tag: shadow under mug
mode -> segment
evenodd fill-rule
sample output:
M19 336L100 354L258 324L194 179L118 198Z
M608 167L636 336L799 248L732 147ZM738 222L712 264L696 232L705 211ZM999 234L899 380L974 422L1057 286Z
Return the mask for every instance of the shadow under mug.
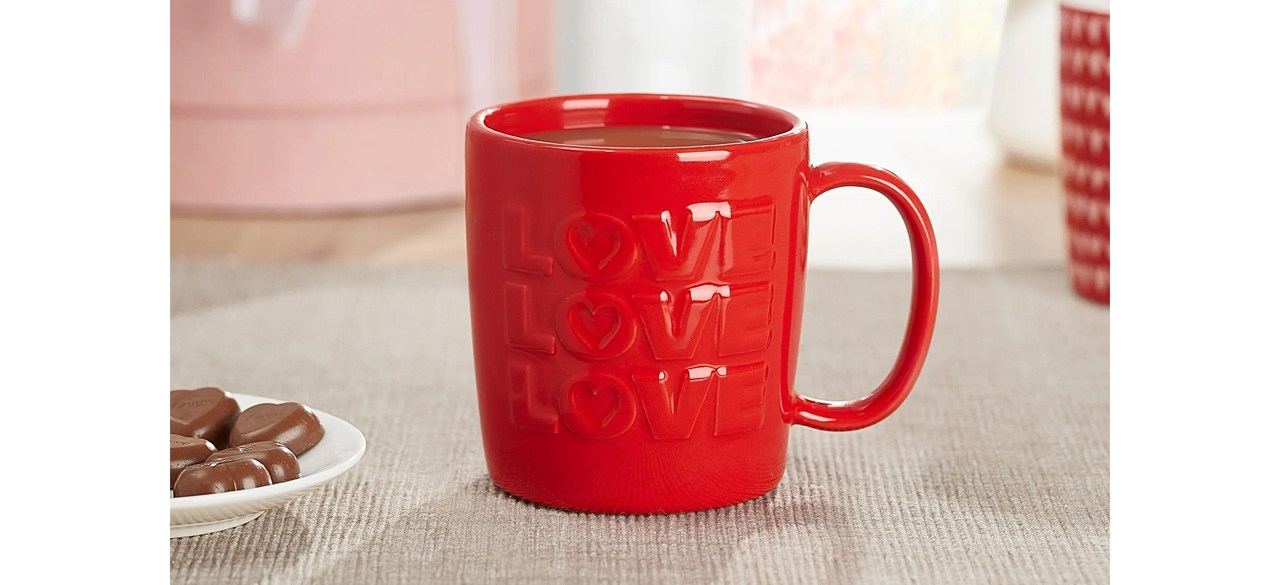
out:
M807 126L797 117L780 109L737 100L695 96L616 94L553 97L498 106L476 113L466 130L466 216L471 315L481 428L489 473L496 485L516 497L557 508L604 513L667 513L715 508L752 499L774 489L783 474L790 424L840 432L879 423L902 403L919 376L933 332L938 296L937 250L931 224L918 198L898 176L877 167L852 163L810 164ZM907 226L913 257L913 300L900 353L883 383L861 399L833 402L800 395L793 386L800 330L810 204L821 193L845 185L879 191L895 205ZM672 126L748 134L756 139L728 144L639 147L582 146L532 140L528 135L557 130L613 126Z

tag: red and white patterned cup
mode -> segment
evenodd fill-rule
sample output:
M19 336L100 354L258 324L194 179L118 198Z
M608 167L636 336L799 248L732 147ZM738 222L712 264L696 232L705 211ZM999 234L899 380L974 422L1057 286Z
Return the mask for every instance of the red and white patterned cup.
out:
M1069 274L1072 286L1080 295L1097 302L1109 304L1109 194L1110 188L1109 1L1064 0L1061 4L1060 21L1060 98L1062 154L1060 172L1065 198Z

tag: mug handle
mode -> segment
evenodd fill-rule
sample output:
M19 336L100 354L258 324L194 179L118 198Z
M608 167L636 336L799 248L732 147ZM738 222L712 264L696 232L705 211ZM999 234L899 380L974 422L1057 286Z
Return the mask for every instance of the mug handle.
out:
M917 380L929 347L935 323L939 290L939 270L935 238L930 220L918 198L909 186L896 175L882 168L856 163L832 162L809 168L810 204L822 193L838 187L863 187L879 192L894 204L906 224L913 257L913 287L909 318L899 354L889 374L875 390L862 399L835 402L812 398L793 393L789 419L792 423L828 431L848 431L867 427L884 419L901 405Z

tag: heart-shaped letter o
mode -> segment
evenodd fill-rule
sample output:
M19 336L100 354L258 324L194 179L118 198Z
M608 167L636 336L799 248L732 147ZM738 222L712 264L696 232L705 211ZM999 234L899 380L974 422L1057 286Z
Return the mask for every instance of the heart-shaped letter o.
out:
M563 346L576 356L585 359L607 359L616 357L627 351L633 344L636 337L637 321L634 311L621 296L606 292L584 291L571 294L560 303L555 318L557 336Z
M584 438L597 439L609 439L621 435L633 426L638 410L635 392L627 382L617 377L596 373L582 373L569 378L560 389L557 401L562 423L572 432Z
M592 213L566 219L557 229L555 241L555 251L557 258L566 271L575 276L592 280L610 280L626 274L634 265L638 255L635 240L629 228L621 219L608 215Z

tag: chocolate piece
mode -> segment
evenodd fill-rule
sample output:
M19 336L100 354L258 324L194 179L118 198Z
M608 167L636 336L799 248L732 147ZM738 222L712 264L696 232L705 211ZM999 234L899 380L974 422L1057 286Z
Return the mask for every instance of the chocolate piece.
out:
M278 404L258 404L247 409L235 420L230 433L230 444L235 446L264 441L276 441L288 447L298 457L319 442L324 435L324 429L315 414L310 408L296 402L287 402Z
M227 492L264 486L272 484L269 472L260 462L252 459L245 459L235 461L192 465L181 472L173 487L173 497L180 497Z
M226 462L247 459L256 460L266 467L271 477L272 485L295 479L300 478L300 467L297 459L293 452L283 445L274 441L263 441L232 447L212 454L206 459L206 463Z
M184 436L202 438L211 442L218 448L228 447L228 434L233 421L240 412L240 406L229 393L214 387L205 387L193 390L171 390L171 433Z
M187 467L205 462L207 458L215 452L214 447L208 440L171 434L170 439L171 469L171 489L175 483L180 472Z

